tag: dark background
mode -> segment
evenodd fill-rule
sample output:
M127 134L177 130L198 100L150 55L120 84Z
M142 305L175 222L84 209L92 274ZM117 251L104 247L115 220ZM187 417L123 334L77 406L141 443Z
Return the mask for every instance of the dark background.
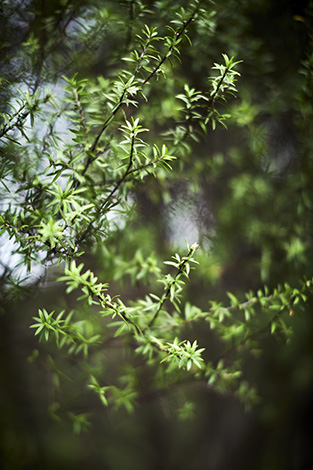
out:
M205 247L199 255L200 266L188 288L188 298L205 309L209 298L225 300L227 291L243 292L259 288L265 281L271 289L279 282L295 282L312 272L312 209L300 210L299 191L312 201L312 94L312 79L304 92L304 79L299 72L302 63L312 51L312 3L308 2L244 0L217 2L216 26L204 25L197 33L191 29L193 47L184 46L181 63L174 74L177 85L187 82L199 89L209 87L206 77L213 61L219 61L221 51L244 61L240 67L239 96L231 105L234 114L227 132L219 129L194 146L194 153L181 173L160 184L154 180L136 189L139 233L150 236L150 245L156 245L161 259L167 259L177 244L170 221L177 220L182 199L193 208L182 217L196 219L200 244ZM84 379L76 365L80 358L65 359L60 351L54 354L74 379L74 384L60 378L64 391L62 398L55 395L53 368L46 366L54 345L39 346L28 327L32 318L43 303L48 307L64 296L64 289L52 280L50 287L34 284L15 291L6 289L7 270L3 267L1 276L0 359L0 460L3 469L72 469L76 468L115 469L242 469L312 469L313 344L312 299L308 300L305 313L294 321L294 337L288 347L266 335L261 340L262 357L244 363L246 377L257 387L260 400L250 411L233 396L198 387L188 391L196 403L195 416L191 421L181 421L172 410L168 401L155 390L143 395L132 416L121 410L103 409L96 398L83 388ZM0 1L1 76L17 86L22 82L33 90L54 82L65 71L69 76L77 71L86 78L101 75L112 77L120 65L118 59L128 51L130 40L142 21L162 26L163 18L171 18L178 5L186 2L148 2L153 13L141 19L138 2L84 1L30 1ZM91 21L99 9L107 9L108 13L101 29L84 41L67 34L69 26L81 15ZM53 408L56 404L67 409L90 413L91 429L78 435L74 433L70 417L58 421ZM305 249L288 256L284 243L294 236L304 240ZM248 175L252 183L244 198L234 196L242 175ZM213 355L218 355L219 346L200 326L198 333ZM38 39L39 49L35 55L24 44L32 35ZM156 133L165 127L168 117L165 111L154 125ZM112 347L109 351L112 369L122 357ZM88 253L90 263L99 271L103 259ZM11 91L1 89L2 111ZM151 197L151 193L161 194L165 189L170 196L169 202L161 197ZM125 285L124 296L135 296L130 285ZM37 348L41 351L38 360L32 354ZM155 89L155 107L158 101L158 84ZM197 181L197 191L193 188L189 180ZM169 394L178 395L180 390L171 390ZM269 174L263 171L266 166L271 167ZM115 241L118 250L120 241L117 235ZM305 181L299 190L298 181Z

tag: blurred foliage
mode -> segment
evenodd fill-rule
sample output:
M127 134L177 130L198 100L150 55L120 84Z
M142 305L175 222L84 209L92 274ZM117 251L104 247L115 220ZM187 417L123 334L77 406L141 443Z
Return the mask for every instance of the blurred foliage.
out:
M0 69L1 318L1 464L4 469L73 468L84 466L99 468L206 468L305 469L312 465L311 432L308 421L312 407L312 238L313 6L312 2L253 0L230 1L112 0L1 0L0 5L1 64Z

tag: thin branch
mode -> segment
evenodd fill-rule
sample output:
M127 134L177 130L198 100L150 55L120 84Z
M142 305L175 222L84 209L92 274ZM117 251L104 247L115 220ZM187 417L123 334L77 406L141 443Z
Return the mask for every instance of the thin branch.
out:
M129 161L127 168L124 174L121 178L115 185L112 189L111 191L104 201L100 206L98 209L98 213L102 213L101 212L107 205L112 197L126 179L129 174L130 174L133 163L134 146L135 140L135 135L132 136L132 137ZM81 242L89 232L93 225L94 221L90 221L86 229L83 234L79 237L78 242Z
M141 84L142 87L150 81L158 72L163 64L170 56L175 46L175 42L177 42L185 32L190 23L193 21L200 7L201 1L200 1L187 21L186 21L178 32L175 32L175 36L172 44L170 45L165 53L159 62L148 76Z
M117 104L113 109L97 136L90 150L93 153L102 135L117 113L124 103L124 97L128 90L125 89ZM154 69L148 76L140 85L142 89L157 73L160 69L163 64L171 54L173 50L174 46L174 42L169 46L167 50ZM175 33L175 37L174 41L176 41L184 34L188 25L192 22L196 15L200 7L201 1L200 1L194 10L190 17L183 25L179 31ZM140 64L144 56L144 52L143 50L137 62L136 69L130 81L130 85L132 85L138 72L140 68Z
M170 298L171 288L172 286L181 275L184 271L184 268L186 264L190 259L191 255L193 254L195 250L194 248L190 248L189 252L180 265L179 269L174 278L169 284L167 289L165 293L163 295L158 308L148 325L148 327L151 327L157 318L165 302Z

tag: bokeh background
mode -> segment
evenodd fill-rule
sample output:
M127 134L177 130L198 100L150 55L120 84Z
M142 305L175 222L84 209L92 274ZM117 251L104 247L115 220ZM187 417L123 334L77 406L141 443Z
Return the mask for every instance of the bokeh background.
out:
M204 2L210 14L203 22L189 28L192 45L184 43L180 63L175 63L167 80L156 82L149 92L149 108L141 114L153 140L167 131L178 112L173 100L186 83L200 90L209 90L208 76L214 62L221 62L221 52L243 61L239 66L238 97L227 104L231 115L227 128L209 129L205 138L191 144L182 164L160 179L148 178L133 190L134 213L128 222L118 224L113 235L101 247L85 252L88 263L102 279L112 279L111 289L130 300L144 294L144 287L130 283L131 273L120 279L107 258L107 250L122 254L127 268L138 247L147 258L152 251L162 260L185 250L185 237L189 243L199 242L198 265L186 289L186 300L206 310L210 299L227 302L227 291L242 295L249 290L255 291L265 284L271 289L285 282L295 285L305 276L312 277L313 243L313 54L313 5L311 1L221 0L215 3ZM65 287L55 282L56 274L52 268L42 283L38 271L19 287L8 287L8 278L16 276L18 259L10 255L12 247L3 235L0 239L1 260L0 373L0 462L3 469L160 469L256 469L310 469L313 464L313 338L312 299L308 299L305 313L293 321L294 335L287 345L266 333L260 340L261 357L247 360L243 365L245 377L256 387L259 398L250 410L235 397L199 387L191 387L187 392L195 403L192 418L184 420L171 409L170 396L177 398L182 391L173 388L165 398L156 390L148 390L131 415L124 410L105 409L84 385L85 377L78 366L79 356L67 358L51 344L39 345L29 326L39 307L71 306L74 299L65 297ZM12 87L0 89L2 112L14 87L27 86L32 90L48 85L58 91L61 74L90 78L101 76L112 79L119 70L122 57L130 52L135 36L145 23L162 31L179 6L189 6L186 1L34 0L1 0L0 5L0 76L11 82ZM187 335L197 337L213 358L221 354L221 345L216 337L200 325ZM109 359L106 374L112 378L120 361L127 361L127 351L113 346L104 351ZM77 433L70 413L85 413L91 424ZM17 154L4 153L1 146L1 159L13 159L22 173L24 163Z

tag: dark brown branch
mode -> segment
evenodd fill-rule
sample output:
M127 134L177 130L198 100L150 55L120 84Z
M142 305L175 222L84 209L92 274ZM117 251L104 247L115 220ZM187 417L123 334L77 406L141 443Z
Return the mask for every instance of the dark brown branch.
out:
M166 291L163 295L158 308L148 325L150 327L152 326L159 314L164 304L170 297L171 290L171 286L173 285L183 272L186 264L189 261L190 257L195 250L191 247L187 255L184 260L181 264L178 271L175 276L173 280L170 282L168 287Z

